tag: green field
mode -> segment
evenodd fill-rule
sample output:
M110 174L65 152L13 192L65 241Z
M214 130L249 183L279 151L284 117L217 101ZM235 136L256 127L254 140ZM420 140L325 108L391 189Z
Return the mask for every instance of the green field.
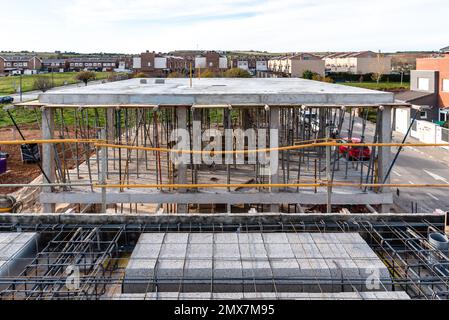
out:
M409 90L410 88L410 83L405 82L402 84L398 82L380 82L379 84L375 82L338 82L338 84L356 87L364 88L373 90L388 91Z
M28 75L22 76L22 84L23 92L31 91L35 89L33 88L35 79L39 77L48 77L53 82L55 87L59 86L63 86L65 83L70 84L78 83L79 81L75 79L77 72L67 72L65 73L42 74L36 75ZM6 95L16 93L18 88L20 84L20 77L16 76L10 76L8 77L0 77L0 95ZM106 79L110 73L107 72L96 72L96 80Z

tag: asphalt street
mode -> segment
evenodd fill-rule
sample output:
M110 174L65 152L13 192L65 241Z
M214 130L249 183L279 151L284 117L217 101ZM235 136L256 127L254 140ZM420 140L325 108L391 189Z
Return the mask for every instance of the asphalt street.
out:
M449 150L439 147L407 147L402 149L390 175L391 183L408 184L449 184ZM394 188L394 203L405 212L412 212L412 203L417 203L418 212L434 212L437 208L445 211L449 211L449 188ZM365 135L367 142L373 142L372 138L374 134L375 125L367 120L367 125ZM360 137L362 130L362 118L356 118L353 136ZM404 135L398 132L393 132L393 142L402 142ZM345 120L342 132L343 137L347 131L349 119L349 114L347 114ZM409 136L405 142L418 142L420 141ZM397 152L398 148L393 146L391 159L393 160L394 156Z

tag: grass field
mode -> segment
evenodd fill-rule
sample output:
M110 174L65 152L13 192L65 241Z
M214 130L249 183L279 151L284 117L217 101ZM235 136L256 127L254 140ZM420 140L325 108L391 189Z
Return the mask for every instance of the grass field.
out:
M78 83L79 81L75 79L77 72L67 72L65 73L42 74L36 75L28 75L22 76L22 84L23 92L32 91L35 89L33 88L35 79L39 77L47 77L51 79L54 83L55 87L64 85L65 83L70 84ZM18 88L20 84L20 77L16 76L11 76L9 77L0 77L0 95L5 95L12 94L17 92L16 88ZM109 73L107 72L96 72L96 80L106 79Z
M374 90L387 91L408 90L410 89L410 83L405 83L405 82L402 84L398 82L380 82L379 84L375 82L338 82L338 84L369 89Z

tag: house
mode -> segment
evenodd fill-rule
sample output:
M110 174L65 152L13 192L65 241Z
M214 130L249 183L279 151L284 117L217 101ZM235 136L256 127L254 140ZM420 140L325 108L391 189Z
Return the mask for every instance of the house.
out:
M239 68L247 71L254 74L260 72L268 72L268 63L269 57L261 56L237 56L235 57L231 57L229 63L230 61L230 68Z
M30 74L37 73L37 71L41 69L42 65L42 61L39 57L35 56L22 56L8 55L0 56L0 75L17 74Z
M326 73L343 73L360 74L360 75L372 73L386 74L390 74L392 69L391 57L386 56L370 51L365 51L361 52L339 52L326 55L322 58L325 62Z
M196 56L194 66L195 64L195 69L206 69L216 73L226 71L228 68L228 60L226 56L219 53L215 51L207 51L201 55Z
M68 67L70 71L80 71L84 70L99 71L112 71L119 66L118 65L117 58L103 57L79 57L73 58L68 59Z
M65 72L67 69L68 71L69 63L67 59L43 59L42 62L42 69L46 71L53 72Z
M438 74L438 79L436 79L434 84L437 97L437 102L436 104L439 109L439 118L438 120L442 122L449 121L449 54L443 54L441 55L425 58L417 59L417 72L421 72L421 74L426 74L426 72L434 72ZM428 79L423 75L418 81L418 86L422 91L427 88L432 89L432 79Z
M308 53L300 53L294 55L288 56L278 57L268 60L268 70L275 76L302 77L305 71L311 71L320 75L323 76L325 75L325 64L323 60L319 57L315 55Z
M146 51L147 52L141 53L139 57L133 57L133 70L136 72L146 73L145 74L151 77L163 77L167 75L172 72L186 73L189 67L187 58L171 55L167 55L165 54Z

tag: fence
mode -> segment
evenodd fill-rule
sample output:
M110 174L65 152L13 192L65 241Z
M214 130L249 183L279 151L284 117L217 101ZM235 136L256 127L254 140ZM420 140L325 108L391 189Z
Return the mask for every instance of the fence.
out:
M440 143L449 142L449 129L440 126L434 123L422 120L416 120L411 130L411 136L425 143ZM449 150L449 147L442 147L444 148Z

